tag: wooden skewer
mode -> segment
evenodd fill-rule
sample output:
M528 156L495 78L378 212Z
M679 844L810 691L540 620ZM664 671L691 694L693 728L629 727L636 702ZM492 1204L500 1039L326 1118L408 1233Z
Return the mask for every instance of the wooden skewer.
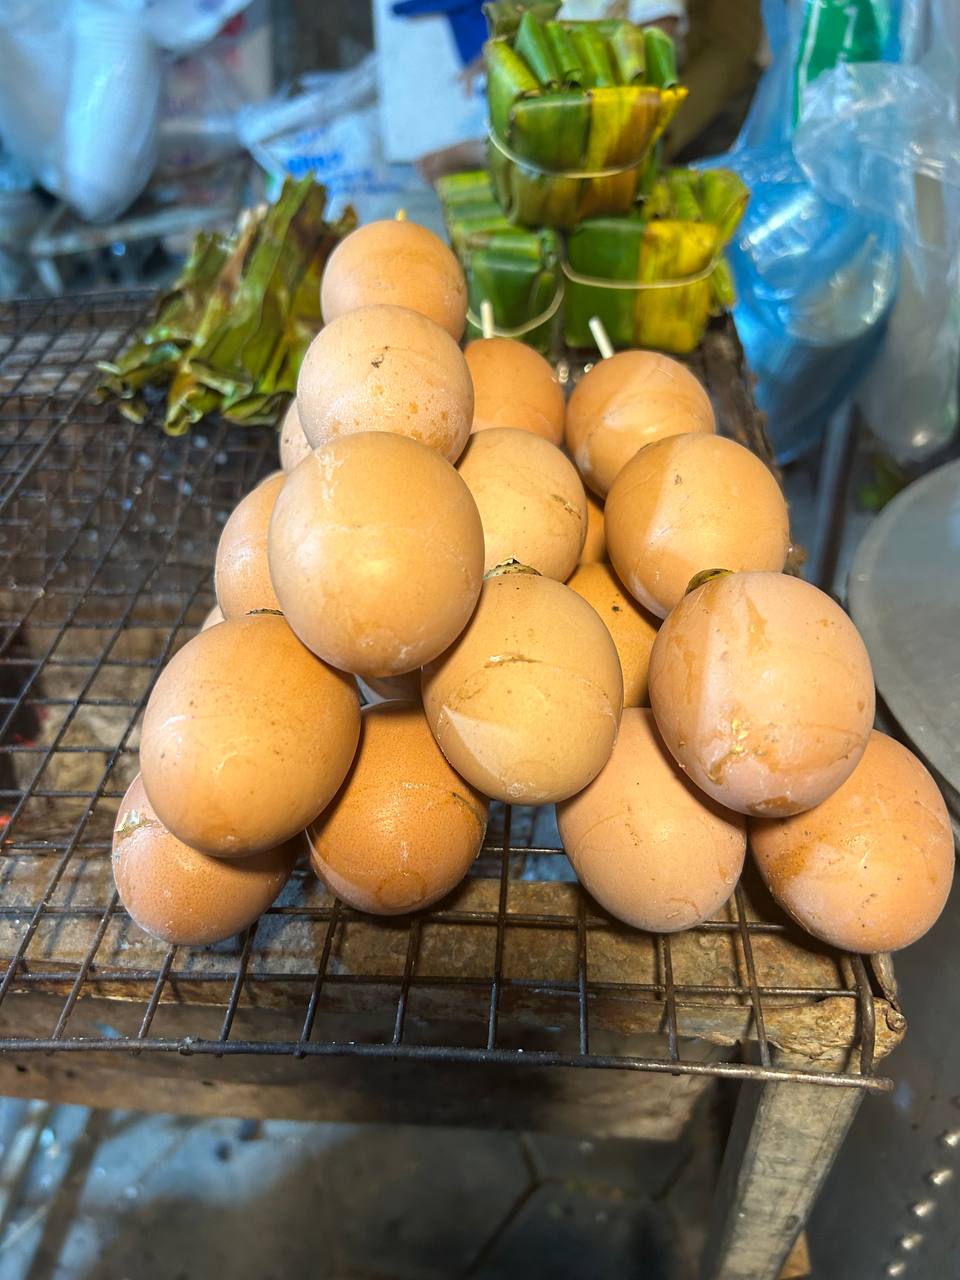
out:
M400 207L395 211L395 220L401 222L407 220L406 208Z
M481 328L482 335L484 339L489 339L495 336L494 315L492 304L489 299L484 298L480 304Z
M601 355L603 359L610 359L614 354L614 349L601 319L597 316L592 316L589 321L589 327Z

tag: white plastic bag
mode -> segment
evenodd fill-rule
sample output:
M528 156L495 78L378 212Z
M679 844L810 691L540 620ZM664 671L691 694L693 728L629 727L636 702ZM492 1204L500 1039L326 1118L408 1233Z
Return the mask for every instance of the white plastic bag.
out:
M11 154L28 167L40 185L67 202L82 217L93 222L118 217L146 185L155 164L157 127L164 73L163 49L181 52L205 41L250 0L0 0L0 137Z
M870 426L900 463L917 462L947 445L957 427L957 376L960 371L960 11L948 0L910 0L904 7L901 34L902 55L915 61L841 66L821 76L809 89L794 143L797 159L820 196L843 207L866 211L894 223L899 237L899 288L878 356L856 396Z
M331 216L337 216L348 202L354 206L362 222L392 216L400 205L417 221L438 221L438 203L411 166L388 164L383 153L378 106L377 56L373 54L347 71L311 73L266 102L246 107L239 112L237 126L240 139L277 185L288 175L298 177L310 172L328 188Z

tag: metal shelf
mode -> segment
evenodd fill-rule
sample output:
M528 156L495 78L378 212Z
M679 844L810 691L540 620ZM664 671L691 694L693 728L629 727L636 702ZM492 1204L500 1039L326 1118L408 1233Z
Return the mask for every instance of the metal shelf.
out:
M542 1067L591 1067L883 1090L892 1086L874 1067L903 1029L860 958L828 951L797 934L749 877L717 918L682 935L655 937L627 929L600 912L573 883L560 850L542 846L543 815L495 807L490 845L461 889L423 915L379 923L336 902L301 868L274 907L243 937L211 949L168 948L143 935L116 902L108 854L117 805L136 769L139 719L160 666L195 632L213 601L212 566L219 530L236 501L276 464L274 433L208 421L179 441L162 436L158 411L136 427L109 405L94 405L95 362L120 350L150 308L144 293L120 293L10 305L0 310L0 808L4 830L0 850L0 1052L90 1051L128 1054L344 1056ZM724 430L764 453L764 431L745 388L735 334L726 326L712 331L693 365L710 389ZM34 1003L29 1032L17 1026L17 1000L44 997L39 1024Z

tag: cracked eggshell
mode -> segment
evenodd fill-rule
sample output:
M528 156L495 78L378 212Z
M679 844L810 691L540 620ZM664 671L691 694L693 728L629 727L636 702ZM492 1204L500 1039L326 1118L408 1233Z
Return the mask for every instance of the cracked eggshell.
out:
M608 559L606 542L604 504L588 488L585 492L587 517L585 541L580 556L579 564L602 563Z
M627 589L646 608L662 619L680 602L695 574L709 569L782 571L789 547L789 521L786 503L775 477L754 453L732 440L711 434L694 433L669 437L646 446L625 465L610 488L605 508L605 527L610 560Z
M447 245L428 229L408 220L380 220L361 226L344 238L331 254L324 270L321 285L321 312L327 323L358 308L378 304L388 304L407 308L431 319L457 342L462 337L466 321L467 303L466 281L459 262Z
M297 408L295 397L286 410L282 423L279 438L279 452L281 467L284 472L290 472L312 449L303 431Z
M467 344L464 354L474 385L474 412L472 428L473 433L492 428L505 427L520 429L542 437L558 447L563 443L565 408L565 398L552 367L542 355L524 343L511 339L495 337L488 339L477 339Z
M297 406L304 433L313 448L331 439L360 432L389 432L409 437L436 450L449 461L455 462L462 452L470 433L474 402L472 380L461 350L451 336L425 316L397 306L374 306L351 311L324 327L312 342L303 359L298 379Z
M622 468L640 449L658 439L683 433L716 431L715 416L707 393L692 373L680 362L655 352L630 350L597 362L578 382L567 405L565 433L567 447L585 483L604 498Z
M354 757L359 733L359 700L354 680L322 663L297 639L282 616L259 613L225 622L193 637L165 666L148 700L141 735L140 760L143 784L161 823L189 847L211 855L240 857L266 850L292 837L314 819L337 791Z
M479 595L483 571L483 531L475 503L463 479L438 453L403 436L375 432L341 437L314 451L290 474L274 509L269 536L270 572L284 613L297 635L312 651L336 667L366 678L398 675L414 670L443 651L465 627Z
M710 580L686 595L662 624L652 651L648 676L651 702L663 740L686 773L709 795L731 809L756 816L781 816L802 812L829 797L853 771L864 750L874 719L875 699L871 666L864 643L849 617L830 597L799 578L768 572L734 573Z
M648 685L648 671L650 655L660 623L658 619L642 608L626 591L609 564L581 564L569 579L567 585L590 604L600 616L614 640L623 673L624 707L649 706Z
M240 617L256 609L280 609L270 576L267 553L267 534L275 502L285 480L284 474L279 472L266 478L241 500L228 519L222 531L217 550L215 565L215 590L219 606L225 618Z
M451 765L485 795L510 803L542 804L563 800L585 786L605 764L613 748L623 703L623 686L619 660L611 636L593 608L561 582L521 571L486 579L474 615L456 643L423 671L424 710L435 737Z
M750 846L764 881L779 905L813 936L839 948L866 953L898 950L917 940L934 925L947 901L954 873L954 840L947 808L930 774L907 747L874 730L856 768L835 793L814 808L796 816L750 822Z
M711 917L728 900L741 875L746 849L745 820L708 799L682 774L661 740L651 710L630 707L624 711L615 748L600 774L579 794L557 806L558 825L564 849L582 885L607 911L627 924L653 932L668 933L692 927Z
M353 908L375 914L394 915L425 908L449 893L464 878L480 850L486 830L488 801L451 768L435 742L419 704L388 702L362 710L360 743L355 763L336 798L307 832L312 869L330 890Z
M162 825L149 801L138 774L122 799L113 834L112 866L115 884L122 905L142 930L166 943L180 945L207 945L230 938L249 926L272 904L288 880L303 844L301 836L243 859L213 858L182 843Z
M485 548L485 573L512 558L544 575L564 582L576 567L586 532L586 502L583 486L573 466L557 447L530 432L506 427L488 429L472 436L457 468L475 499L483 527Z

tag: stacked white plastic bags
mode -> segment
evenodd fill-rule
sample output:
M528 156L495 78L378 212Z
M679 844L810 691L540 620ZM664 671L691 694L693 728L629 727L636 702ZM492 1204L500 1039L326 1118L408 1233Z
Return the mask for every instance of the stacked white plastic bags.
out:
M182 54L206 42L251 0L0 0L0 135L7 149L31 170L42 187L61 197L88 221L102 221L118 216L145 186L154 167L157 126L162 92L165 54Z

